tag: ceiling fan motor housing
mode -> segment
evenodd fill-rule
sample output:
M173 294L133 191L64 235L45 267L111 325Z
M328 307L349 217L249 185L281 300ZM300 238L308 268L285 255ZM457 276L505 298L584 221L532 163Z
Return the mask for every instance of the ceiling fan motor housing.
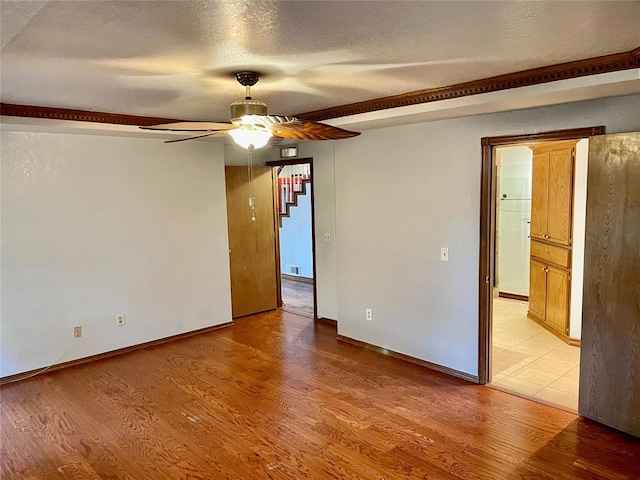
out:
M236 125L242 122L242 117L246 115L267 115L267 106L263 101L249 99L235 101L231 105L231 122Z

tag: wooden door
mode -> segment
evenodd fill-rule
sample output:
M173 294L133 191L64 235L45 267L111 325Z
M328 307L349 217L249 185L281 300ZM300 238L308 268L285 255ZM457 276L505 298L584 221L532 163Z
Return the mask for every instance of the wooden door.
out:
M228 225L232 306L232 314L234 318L264 311L275 309L277 305L277 294L275 224L272 167L253 167L253 190L249 182L247 167L227 166L225 169L226 181ZM252 192L255 199L255 221L252 220L252 213L249 201Z
M583 314L579 406L581 415L634 435L640 437L640 132L591 137L589 143Z
M568 334L569 306L569 295L570 291L569 282L569 273L551 266L547 266L547 292L546 315L546 323L556 330L566 335Z
M573 170L575 142L567 146L560 146L556 149L549 152L548 167L548 202L547 225L547 240L564 245L570 245L572 221L573 181Z
M548 193L548 172L549 168L548 153L539 153L534 151L532 166L532 189L531 212L530 234L531 238L545 239L547 231Z
M541 320L544 320L546 312L546 266L543 264L534 260L530 260L530 274L529 297L529 312Z

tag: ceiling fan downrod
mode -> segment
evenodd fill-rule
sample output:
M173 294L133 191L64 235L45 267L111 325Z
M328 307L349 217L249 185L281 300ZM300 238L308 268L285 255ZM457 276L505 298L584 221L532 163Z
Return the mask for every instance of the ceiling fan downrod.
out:
M245 99L250 101L251 97L250 87L254 86L259 80L260 74L256 72L246 71L241 72L236 72L235 77L238 82L246 88L246 95Z

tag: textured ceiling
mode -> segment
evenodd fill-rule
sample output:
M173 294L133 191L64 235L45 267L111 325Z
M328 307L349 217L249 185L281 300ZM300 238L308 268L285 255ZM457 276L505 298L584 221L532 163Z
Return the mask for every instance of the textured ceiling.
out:
M1 102L185 119L224 121L229 117L228 105L245 94L230 74L238 70L257 70L264 75L254 90L254 97L268 102L270 114L293 114L405 92L457 83L556 63L630 50L640 46L640 2L448 1L278 1L256 0L222 1L0 1L1 32L0 91Z

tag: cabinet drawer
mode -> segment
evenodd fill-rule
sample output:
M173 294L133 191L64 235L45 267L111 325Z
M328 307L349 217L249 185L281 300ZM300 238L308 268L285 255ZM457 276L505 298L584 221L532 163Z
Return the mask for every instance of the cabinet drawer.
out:
M533 241L532 240L530 248L531 248L530 252L531 256L566 268L570 268L570 250Z

